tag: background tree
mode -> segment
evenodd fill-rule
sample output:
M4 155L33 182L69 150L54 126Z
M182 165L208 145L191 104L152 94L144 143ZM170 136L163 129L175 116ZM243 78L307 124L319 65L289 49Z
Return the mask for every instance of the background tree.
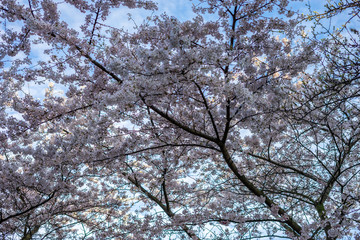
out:
M251 0L201 1L194 6L195 18L183 22L165 14L150 18L132 32L106 25L104 20L120 5L153 9L157 7L149 1L29 1L25 4L9 0L0 2L1 16L4 26L1 44L4 70L1 74L2 179L0 231L5 239L20 236L24 239L38 238L131 239L242 239L278 236L291 239L337 239L355 234L359 219L358 179L359 133L358 125L357 65L347 65L351 61L356 63L358 51L346 56L343 46L330 38L325 44L303 38L304 28L299 25L300 20L288 6L288 1ZM23 90L27 82L44 83L48 80L67 88L64 96L56 93L52 84L40 101ZM60 8L70 5L85 16L80 29L72 29L61 15ZM40 43L48 45L46 61L34 59L32 50ZM9 21L22 28L7 28ZM324 71L319 63L324 63L329 72ZM336 56L342 56L343 63L337 60Z

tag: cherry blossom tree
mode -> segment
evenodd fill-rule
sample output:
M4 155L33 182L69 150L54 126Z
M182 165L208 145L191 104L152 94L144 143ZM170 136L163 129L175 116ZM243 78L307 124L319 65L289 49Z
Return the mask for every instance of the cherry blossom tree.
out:
M142 8L154 12L157 8L156 3L144 0L67 0L63 1L45 0L0 0L0 12L2 21L1 44L1 125L0 232L3 239L249 239L278 237L292 239L338 239L358 234L359 216L359 125L358 64L359 48L343 39L326 37L319 41L305 37L302 17L291 10L288 0L202 0L193 3L194 18L183 22L166 14L149 17L132 31L107 23L107 18L119 8ZM80 28L71 27L71 19L64 18L61 11L66 7L71 8L84 18ZM41 100L25 89L30 84L41 86L50 84ZM39 58L34 53L40 45L47 47ZM64 95L55 91L61 85Z

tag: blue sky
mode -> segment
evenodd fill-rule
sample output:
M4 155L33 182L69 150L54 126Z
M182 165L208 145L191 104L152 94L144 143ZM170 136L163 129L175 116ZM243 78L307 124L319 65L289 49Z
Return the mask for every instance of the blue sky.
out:
M127 29L129 31L134 31L135 24L140 24L145 20L147 16L154 15L159 15L166 12L168 15L177 17L181 22L192 18L196 15L192 11L192 4L198 4L198 1L178 0L157 0L158 10L154 12L142 9L129 9L126 7L121 7L112 11L105 23L111 26ZM84 14L81 14L78 10L73 7L71 7L67 4L58 4L62 19L69 23L70 27L78 30L84 21ZM295 2L291 5L301 13L308 14L309 12L309 5L311 6L311 10L320 12L325 8L322 6L328 2L326 0L314 1L309 1ZM32 83L27 83L23 90L24 92L32 95L36 98L43 99L47 87L50 82L45 81L45 83L40 85ZM45 61L50 57L43 54L43 51L49 47L45 44L38 44L33 48L32 53L33 58ZM336 25L340 25L345 20L347 15L342 14L333 19L331 23ZM57 93L65 92L66 88L58 84L54 85L55 90L61 90ZM8 59L11 61L23 58L24 54L20 54ZM14 23L8 23L8 27L19 28L21 25ZM310 27L311 23L304 23ZM129 14L131 14L131 20L129 20ZM307 31L311 31L309 27Z

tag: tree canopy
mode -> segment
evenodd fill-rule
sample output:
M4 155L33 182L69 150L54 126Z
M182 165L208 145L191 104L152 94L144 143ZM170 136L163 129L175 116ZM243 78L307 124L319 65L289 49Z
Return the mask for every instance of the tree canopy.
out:
M322 11L302 12L305 3L286 0L199 0L193 2L194 18L183 21L166 13L156 14L157 1L141 0L0 0L1 37L0 44L0 174L0 235L2 239L222 239L360 239L360 98L359 20L360 2L356 0L327 1ZM136 9L147 14L133 29L128 29L125 22L109 21L109 16L123 14L123 8ZM65 16L66 8L77 15ZM44 95L33 90L42 89L47 86ZM83 21L74 23L75 18Z

